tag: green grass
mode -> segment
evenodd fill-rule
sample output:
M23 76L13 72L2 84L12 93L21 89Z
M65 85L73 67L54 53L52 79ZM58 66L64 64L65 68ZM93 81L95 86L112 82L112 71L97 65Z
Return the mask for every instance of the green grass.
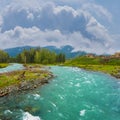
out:
M120 59L116 58L112 58L104 59L100 57L91 58L84 56L80 56L82 57L77 57L73 59L66 61L65 65L78 65L76 64L85 65L114 65L119 66L120 64Z
M106 73L113 74L117 74L120 70L120 66L106 65L77 65L77 67L83 68L88 70L99 71Z
M8 66L10 64L6 63L0 63L0 68L4 68Z
M110 74L113 76L118 77L116 78L120 78L120 59L118 59L112 58L106 61L103 59L99 57L94 58L90 58L83 56L85 57L78 57L71 60L66 61L64 65L69 66L74 66L82 68L87 70L98 71L99 71Z
M24 70L15 71L7 73L0 74L0 88L2 88L13 85L17 85L24 81L32 81L37 79L39 80L40 78L40 80L45 78L49 76L49 72L44 70L40 70L40 67L42 66L36 65L27 65L28 69ZM23 78L19 76L21 76L21 75L25 70L25 74ZM33 67L32 69L29 67Z

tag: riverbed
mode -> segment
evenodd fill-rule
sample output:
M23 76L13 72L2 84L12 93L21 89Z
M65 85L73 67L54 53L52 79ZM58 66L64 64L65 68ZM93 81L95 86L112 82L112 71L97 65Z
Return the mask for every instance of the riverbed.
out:
M65 67L53 66L50 70L56 77L49 82L49 84L47 84L34 90L27 92L16 94L13 96L8 96L1 98L0 99L0 119L3 120L7 119L8 120L120 120L120 81L108 75L102 73L82 70L82 69L74 67Z

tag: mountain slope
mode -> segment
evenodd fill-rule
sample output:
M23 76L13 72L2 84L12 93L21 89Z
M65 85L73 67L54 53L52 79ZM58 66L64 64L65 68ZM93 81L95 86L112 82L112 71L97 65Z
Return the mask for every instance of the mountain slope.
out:
M65 46L60 47L62 48L58 48L54 46L50 46L42 47L43 48L50 49L48 50L53 51L57 53L57 54L60 53L64 53L66 56L66 58L72 58L78 56L85 55L86 53L82 51L72 52L74 49L72 46L67 45ZM6 51L9 55L13 57L17 55L23 51L24 49L28 50L32 48L36 48L38 47L26 46L22 46L24 47L19 47L6 49L3 51Z

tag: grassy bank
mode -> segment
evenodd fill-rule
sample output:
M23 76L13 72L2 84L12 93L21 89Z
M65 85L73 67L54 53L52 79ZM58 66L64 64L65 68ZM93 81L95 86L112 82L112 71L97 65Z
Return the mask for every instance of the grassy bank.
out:
M120 59L111 59L107 61L103 59L98 57L96 58L81 57L77 57L77 58L71 60L65 61L67 62L63 65L70 66L74 66L88 70L97 71L103 72L111 75L117 78L120 78Z
M27 65L26 68L27 69L16 71L4 73L1 73L0 76L0 96L3 96L13 91L19 90L17 91L31 89L35 88L40 85L46 83L47 83L49 78L53 77L52 73L48 71L43 69L44 68L40 66L42 65Z
M6 63L0 63L0 68L3 68L8 66L10 64Z
M120 78L120 66L106 65L76 65L76 66L87 70L98 71L106 73L111 75L117 78Z

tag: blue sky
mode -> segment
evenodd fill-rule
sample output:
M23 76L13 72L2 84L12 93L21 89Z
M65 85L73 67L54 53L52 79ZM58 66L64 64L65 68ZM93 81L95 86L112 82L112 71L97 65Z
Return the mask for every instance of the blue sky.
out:
M0 49L10 48L20 46L30 45L31 46L47 46L51 45L59 47L66 45L70 45L74 47L74 51L78 51L78 50L82 51L91 52L99 54L108 53L112 53L120 51L119 45L120 47L120 22L119 24L120 18L120 13L119 15L120 7L120 1L118 0L112 1L114 0L18 0L1 0L0 3Z

